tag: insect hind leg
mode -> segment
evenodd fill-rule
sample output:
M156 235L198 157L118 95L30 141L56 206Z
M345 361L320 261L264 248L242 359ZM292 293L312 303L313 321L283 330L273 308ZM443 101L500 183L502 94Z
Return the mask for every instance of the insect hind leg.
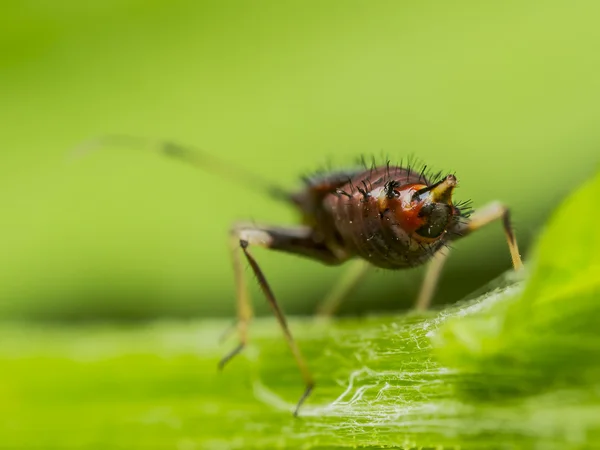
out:
M237 312L237 320L233 327L227 329L224 334L222 340L237 328L239 339L239 344L229 353L222 358L219 363L219 369L223 369L226 364L235 356L242 351L247 344L248 340L248 327L253 315L253 309L241 258L241 253L247 254L244 248L251 244L269 248L273 240L269 233L259 228L238 224L233 226L230 232L230 251L232 256L232 260L236 290Z
M221 340L224 340L237 328L239 339L239 344L230 352L221 359L218 366L221 371L229 361L243 350L248 341L248 327L253 315L253 310L250 296L243 270L242 261L240 257L240 243L242 239L247 241L252 237L244 235L249 231L244 232L237 227L233 227L230 233L230 250L232 258L236 291L236 299L237 319L235 323L223 333ZM257 238L256 243L261 242Z
M252 316L252 310L242 266L241 255L242 253L250 266L258 282L260 287L284 333L284 337L291 351L305 383L305 389L294 411L294 416L314 388L314 381L303 356L292 335L285 316L263 272L250 250L250 246L257 246L308 257L329 264L334 264L338 262L336 256L321 243L314 239L312 231L309 227L259 227L251 225L235 225L231 231L231 241L237 299L239 344L219 362L219 367L222 368L246 346L248 339L248 325Z

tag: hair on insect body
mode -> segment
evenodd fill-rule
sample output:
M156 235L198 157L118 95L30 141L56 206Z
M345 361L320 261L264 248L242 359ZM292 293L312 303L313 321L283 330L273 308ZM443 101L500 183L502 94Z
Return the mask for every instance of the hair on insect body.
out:
M294 340L284 314L270 285L251 250L255 246L301 256L329 265L349 264L347 271L320 305L317 312L320 317L329 317L337 310L345 297L373 266L396 271L429 263L415 307L421 310L428 308L450 249L448 245L499 219L503 225L514 270L523 268L515 236L512 229L509 208L498 202L493 202L473 213L468 202L453 202L453 193L458 181L454 174L430 173L425 166L417 167L413 161L396 165L389 162L381 165L364 161L354 169L322 172L303 178L303 185L298 191L288 191L240 168L224 162L207 153L174 143L113 134L95 139L81 146L74 154L81 155L100 147L113 146L150 149L221 175L267 194L272 198L292 205L300 214L300 224L289 227L236 223L229 230L230 245L236 289L237 307L236 327L240 343L219 362L221 369L248 344L248 328L253 312L244 274L243 260L249 265L281 328L304 381L305 388L294 410L294 416L314 388L314 380L300 349Z

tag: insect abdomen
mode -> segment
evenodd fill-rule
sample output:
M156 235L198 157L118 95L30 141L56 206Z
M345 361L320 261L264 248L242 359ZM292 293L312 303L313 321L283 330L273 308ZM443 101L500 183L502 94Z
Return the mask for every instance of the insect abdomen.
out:
M362 172L349 179L348 182L324 198L323 206L330 218L332 226L341 240L346 251L354 256L360 257L379 267L390 269L398 269L415 266L424 263L444 243L440 241L430 244L423 244L412 239L410 233L403 229L381 203L381 198L389 187L389 183L395 183L395 185L428 184L428 180L421 174L399 167L389 167L385 166Z

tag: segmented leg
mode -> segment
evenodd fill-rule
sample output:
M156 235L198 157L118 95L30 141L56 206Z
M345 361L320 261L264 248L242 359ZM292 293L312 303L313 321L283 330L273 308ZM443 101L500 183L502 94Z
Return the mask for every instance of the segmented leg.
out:
M514 269L519 270L523 268L523 265L514 233L512 227L510 217L510 210L504 205L498 202L492 202L473 214L466 223L460 224L456 230L454 240L461 238L473 232L494 221L501 219L506 237Z
M271 249L300 255L319 260L328 264L335 264L339 262L334 254L322 243L315 241L311 229L307 227L259 227L251 225L236 225L231 231L234 269L236 285L238 316L238 329L240 341L237 347L223 358L219 364L220 369L244 348L247 343L247 331L252 312L239 252L243 253L259 283L261 289L273 311L282 329L287 343L296 361L304 381L306 388L297 405L293 415L297 415L299 409L311 392L314 386L314 381L303 356L290 331L285 317L268 282L256 260L249 250L250 246L255 245Z
M428 309L429 306L437 288L441 273L450 252L450 248L443 248L436 252L432 260L428 264L425 276L421 286L421 289L414 308L421 311Z
M239 344L229 353L223 357L219 363L219 369L222 370L227 363L236 355L243 350L247 343L248 327L253 314L252 306L240 255L240 243L242 231L234 227L231 232L230 237L230 248L234 273L234 278L236 289L237 311L237 323L232 327L227 329L222 337L222 341L233 331L237 328L239 339ZM261 233L257 229L255 233Z
M371 266L364 260L358 259L352 261L349 267L343 275L336 283L322 302L318 307L317 312L317 316L321 318L329 318L336 312L343 301L353 289L365 276Z
M523 268L523 264L519 252L517 243L510 220L510 212L507 207L498 202L493 202L474 213L465 223L461 223L452 230L451 236L451 240L457 240L471 233L496 220L502 219L503 226L507 241L514 269L519 270ZM450 248L444 248L436 253L433 259L429 264L427 270L415 307L418 310L426 310L429 306L436 290L443 267L446 262L450 252Z

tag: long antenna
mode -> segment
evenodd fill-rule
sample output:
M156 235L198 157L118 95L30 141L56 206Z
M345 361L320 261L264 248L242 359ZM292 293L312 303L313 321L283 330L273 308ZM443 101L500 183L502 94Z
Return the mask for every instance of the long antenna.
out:
M82 157L101 148L114 146L152 150L156 152L185 162L208 172L212 172L222 177L264 193L277 200L290 201L292 194L285 189L237 166L231 164L209 154L204 151L165 140L157 140L127 135L103 135L85 142L76 148L72 153L73 157Z

